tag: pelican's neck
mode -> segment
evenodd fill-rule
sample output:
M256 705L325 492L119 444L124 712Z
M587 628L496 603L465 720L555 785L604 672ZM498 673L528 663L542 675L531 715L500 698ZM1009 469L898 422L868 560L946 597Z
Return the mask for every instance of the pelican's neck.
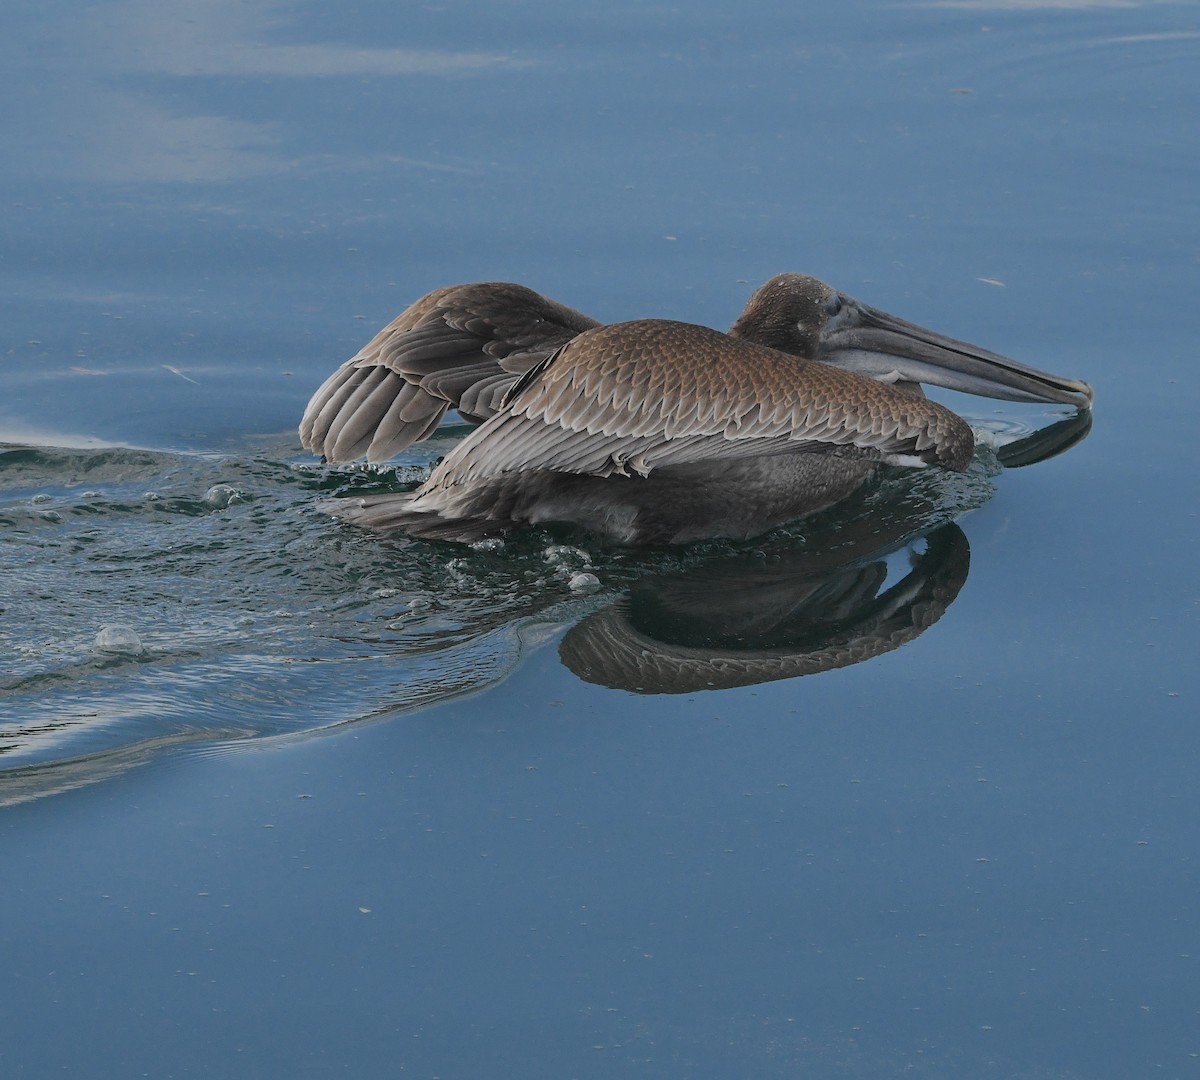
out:
M819 349L819 329L812 329L800 324L769 297L754 296L728 332L729 336L761 345L807 359L815 359Z

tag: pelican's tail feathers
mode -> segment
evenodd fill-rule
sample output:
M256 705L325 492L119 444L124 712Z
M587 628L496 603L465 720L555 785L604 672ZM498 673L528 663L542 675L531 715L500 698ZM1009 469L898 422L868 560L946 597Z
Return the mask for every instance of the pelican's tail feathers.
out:
M433 510L414 508L415 493L398 493L325 500L318 508L349 524L383 533L402 533L410 536L469 544L501 536L512 526L512 522L481 518L448 518Z

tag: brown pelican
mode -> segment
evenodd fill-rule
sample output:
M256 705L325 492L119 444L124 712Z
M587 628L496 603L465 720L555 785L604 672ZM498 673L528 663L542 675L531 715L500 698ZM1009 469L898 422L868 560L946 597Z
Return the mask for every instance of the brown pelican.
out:
M962 418L923 397L922 382L995 398L1091 407L1093 393L1087 384L1043 372L880 312L804 274L783 274L759 287L727 334L683 322L644 320L605 326L518 285L487 283L441 289L417 301L325 382L309 402L300 429L303 445L331 461L383 460L432 432L450 406L481 424L447 456L417 491L341 501L333 509L341 518L371 528L469 542L532 523L571 523L626 543L680 543L709 537L748 538L837 502L858 487L880 464L965 470L974 452L974 434Z

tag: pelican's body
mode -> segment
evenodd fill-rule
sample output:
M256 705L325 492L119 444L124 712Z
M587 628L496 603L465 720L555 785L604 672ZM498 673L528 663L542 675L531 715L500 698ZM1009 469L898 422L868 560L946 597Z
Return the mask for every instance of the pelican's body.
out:
M571 523L626 543L679 543L709 537L749 538L845 498L881 464L966 469L975 447L969 426L951 411L924 398L918 384L925 380L993 396L1090 406L1091 389L886 316L802 275L780 275L758 290L728 334L689 324L654 319L604 326L518 286L487 284L440 291L418 301L316 392L300 428L304 444L331 460L384 457L428 434L451 405L484 422L450 453L417 492L355 500L337 509L339 516L367 527L468 542L523 524Z

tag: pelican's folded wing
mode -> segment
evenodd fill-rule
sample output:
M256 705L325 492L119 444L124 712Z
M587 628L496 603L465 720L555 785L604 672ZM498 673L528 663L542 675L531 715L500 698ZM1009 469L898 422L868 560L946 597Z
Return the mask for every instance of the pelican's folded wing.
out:
M594 320L524 287L507 283L479 283L446 288L430 293L410 306L322 385L308 403L300 427L301 444L327 460L341 463L365 455L372 461L383 461L429 435L450 407L458 408L467 419L482 420L494 414L505 394L522 374L579 333L598 325Z
M427 488L448 487L514 471L545 470L603 476L630 473L646 475L655 468L717 458L752 457L801 451L844 453L911 467L938 464L962 471L970 462L975 444L969 426L954 413L910 391L688 324L654 320L601 327L576 338L528 373L514 386L504 409L455 448L430 479Z

